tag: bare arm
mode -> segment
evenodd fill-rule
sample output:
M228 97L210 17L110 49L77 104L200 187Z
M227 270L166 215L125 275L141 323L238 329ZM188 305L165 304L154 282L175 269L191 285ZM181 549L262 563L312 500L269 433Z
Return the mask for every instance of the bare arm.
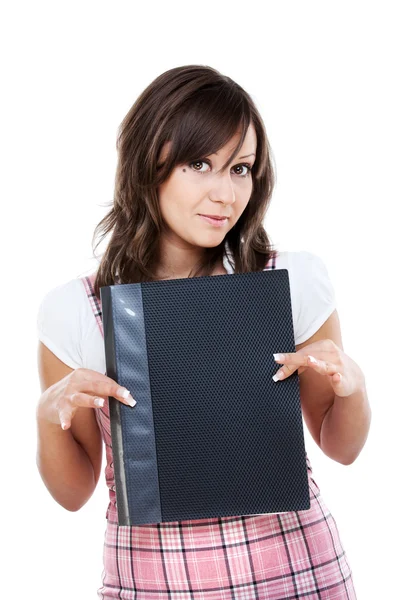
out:
M84 450L74 438L70 430L63 431L60 426L41 420L38 415L37 422L37 450L36 461L41 477L47 488L55 500L66 509L72 511L77 511L86 503L93 493L97 484L92 463ZM98 455L101 456L101 444Z
M300 391L303 414L310 433L323 452L332 459L344 465L351 465L356 459L366 442L371 422L371 408L368 401L366 388L356 394L345 398L336 396L327 378L310 368L303 370L300 374ZM332 341L343 351L340 323L338 314L336 309L315 334L306 341L295 347L297 351L316 342L328 339Z
M102 458L102 442L94 411L99 408L94 405L95 397L116 396L120 401L123 397L117 391L124 389L111 379L100 373L85 369L75 371L63 363L43 344L39 341L38 354L38 367L42 393L36 410L37 432L37 447L36 462L42 479L53 498L67 510L77 511L87 502L94 492L100 474ZM61 429L59 413L71 424L66 430ZM130 398L121 400L128 404ZM73 392L76 398L70 401Z

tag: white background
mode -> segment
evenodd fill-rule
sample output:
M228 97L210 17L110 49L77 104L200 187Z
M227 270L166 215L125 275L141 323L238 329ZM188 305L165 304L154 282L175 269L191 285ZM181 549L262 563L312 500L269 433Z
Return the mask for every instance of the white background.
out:
M273 151L278 179L265 227L280 250L311 250L324 260L335 288L345 352L359 364L365 374L373 417L368 442L354 464L345 467L323 455L306 430L306 446L317 483L335 519L352 569L358 600L398 598L399 523L396 485L399 475L398 294L399 119L398 58L400 49L395 2L286 2L281 0L260 5L253 2L200 3L68 2L14 2L1 17L2 82L1 139L1 181L2 366L2 568L1 597L94 600L101 581L103 544L108 496L103 474L91 500L77 513L69 513L54 501L42 482L35 463L36 443L35 409L40 393L36 362L36 312L46 291L95 267L91 245L94 227L107 210L103 206L112 199L116 159L115 141L118 126L140 92L159 74L173 67L188 64L207 64L230 76L252 95L264 120Z

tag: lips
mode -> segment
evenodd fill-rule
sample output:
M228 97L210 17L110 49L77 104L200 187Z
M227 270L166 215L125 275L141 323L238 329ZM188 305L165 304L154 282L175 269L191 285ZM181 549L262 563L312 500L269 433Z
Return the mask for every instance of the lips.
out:
M230 217L225 216L221 216L205 214L200 214L200 216L203 216L214 219L223 220L228 218Z
M215 228L221 228L225 226L228 219L227 217L219 217L221 216L213 217L200 214L197 216L200 216L203 220L203 221L207 223L211 226Z

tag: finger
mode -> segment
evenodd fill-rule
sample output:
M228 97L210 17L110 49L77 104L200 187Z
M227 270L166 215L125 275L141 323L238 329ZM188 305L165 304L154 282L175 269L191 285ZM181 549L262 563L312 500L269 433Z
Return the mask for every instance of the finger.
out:
M113 397L122 402L133 407L136 402L128 390L111 379L106 381L86 379L79 382L80 391L92 394L94 396L109 397Z
M308 366L310 366L320 373L328 375L333 375L339 371L339 367L333 363L327 361L314 359L316 358L308 354L307 358L308 360Z
M91 381L96 380L115 385L116 381L110 377L109 377L104 373L90 369L82 368L82 367L75 370L72 375L79 379L77 380Z
M98 408L104 405L104 398L97 398L93 396L79 392L75 392L68 397L69 403L65 404L59 411L59 417L62 429L66 430L71 426L71 422L76 411L77 407L94 408Z
M294 353L283 353L273 354L275 362L282 364L296 364L299 366L307 366L308 362L307 358L309 355L310 350L310 346L308 346L307 349L305 348ZM322 350L318 349L318 356L320 360L326 360L332 362L332 358L335 353L334 351Z
M333 374L332 378L335 383L337 383L341 382L342 378L342 375L338 372L337 372Z
M68 429L71 425L72 415L72 411L66 407L64 407L59 410L59 418L62 429L64 430Z
M297 370L298 367L295 365L285 365L280 369L278 370L272 378L275 382L277 381L281 381L286 378L290 376L293 372Z
M102 397L98 397L84 393L80 392L75 392L68 397L72 405L77 407L96 408L101 408L104 404L106 399Z
M312 368L318 372L322 374L333 375L338 372L338 366L333 363L327 361L321 360L316 359L310 355L306 355L306 361L301 364ZM285 364L282 368L277 371L273 377L274 382L281 381L285 379L291 375L294 371L298 370L299 374L303 372L305 368L296 364Z
M120 385L113 379L105 374L89 369L85 369L81 367L81 368L75 370L72 375L75 376L75 380L82 384L84 381L84 386L81 391L90 392L97 392L99 384L101 387L102 391L97 393L103 396L112 396L118 400L121 398L126 398L131 392L124 387Z
M99 408L103 407L105 402L105 398L101 396L94 396L83 393L78 392L71 395L71 401L77 404L77 406L88 406L94 408ZM130 395L125 398L117 399L125 404L131 406L135 406L136 402Z
M337 396L344 397L349 396L353 393L354 389L350 382L347 381L343 375L339 371L330 377L331 384L334 391Z

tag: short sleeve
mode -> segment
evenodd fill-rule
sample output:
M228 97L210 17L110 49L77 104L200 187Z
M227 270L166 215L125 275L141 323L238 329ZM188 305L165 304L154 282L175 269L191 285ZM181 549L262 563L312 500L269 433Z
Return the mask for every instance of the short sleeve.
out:
M76 369L82 367L82 354L81 343L83 331L82 332L81 304L84 299L82 282L78 279L74 279L49 291L41 301L37 315L37 334L40 341L63 362L71 368Z
M294 332L296 346L306 341L319 329L332 313L336 307L336 301L334 289L324 262L319 256L306 251L288 252L288 259L292 299Z

